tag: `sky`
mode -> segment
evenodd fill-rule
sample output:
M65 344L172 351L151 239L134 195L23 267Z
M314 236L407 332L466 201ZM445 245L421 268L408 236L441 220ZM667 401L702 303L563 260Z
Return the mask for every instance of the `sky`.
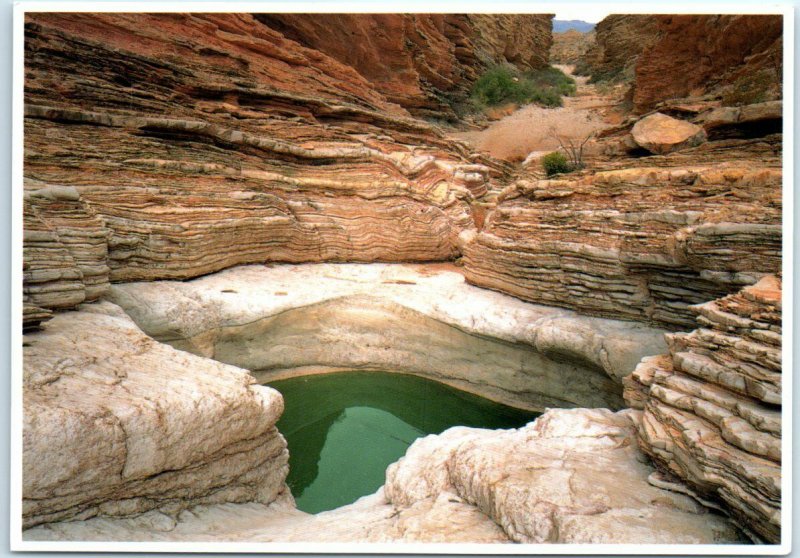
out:
M580 20L592 23L596 23L600 21L610 13L599 6L595 7L589 6L570 6L564 5L555 10L555 19L562 20Z

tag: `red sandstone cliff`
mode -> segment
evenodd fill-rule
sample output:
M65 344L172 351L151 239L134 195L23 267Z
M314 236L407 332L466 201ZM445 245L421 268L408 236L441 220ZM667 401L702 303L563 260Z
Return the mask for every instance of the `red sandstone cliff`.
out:
M51 14L29 14L26 21L25 142L25 316L32 324L47 316L47 308L68 308L100 296L110 281L192 277L239 264L269 261L395 261L451 259L457 255L456 238L463 229L473 226L469 201L484 194L494 171L481 156L470 157L462 145L446 140L440 130L409 116L404 108L390 102L359 72L319 51L302 46L247 14Z
M471 85L487 67L500 63L510 63L523 70L545 66L552 41L551 28L551 15L424 14L256 14L257 19L302 44L318 50L355 69L392 102L398 103L417 116L454 118L450 103L466 97Z
M707 95L719 99L726 105L748 104L781 98L780 84L782 73L782 21L779 15L610 15L597 25L595 43L579 61L578 70L592 75L595 81L623 79L633 82L631 96L634 112L646 112L665 100Z
M777 15L663 15L656 18L658 39L643 51L637 62L633 100L636 110L642 112L667 99L712 93L724 96L727 104L744 104L780 98L780 84L782 64L782 17Z

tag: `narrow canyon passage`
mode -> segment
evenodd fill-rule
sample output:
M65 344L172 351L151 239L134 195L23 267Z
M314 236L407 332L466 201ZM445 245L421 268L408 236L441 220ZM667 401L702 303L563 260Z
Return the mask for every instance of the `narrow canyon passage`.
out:
M783 190L782 16L774 15L611 15L566 38L547 14L355 14L31 12L24 14L24 124L21 352L20 494L12 513L21 520L20 549L61 541L266 543L253 548L275 551L274 543L394 543L720 545L785 544L782 414L792 410L782 388ZM581 160L555 138L588 141Z

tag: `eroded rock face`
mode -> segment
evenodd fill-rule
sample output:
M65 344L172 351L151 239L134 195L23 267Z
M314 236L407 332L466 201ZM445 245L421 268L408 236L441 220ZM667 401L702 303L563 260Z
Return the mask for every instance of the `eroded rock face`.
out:
M525 543L717 543L737 540L737 533L724 518L710 513L689 497L652 487L647 480L653 469L644 463L634 441L636 412L624 411L615 414L607 410L550 410L524 429L494 432L458 427L417 441L402 459L388 468L385 490L388 499L396 506L405 507L444 492L453 492L496 521L513 541Z
M636 122L631 131L632 138L639 146L655 154L667 154L688 147L694 147L702 143L706 138L705 130L700 126L656 112Z
M171 514L197 504L252 501L268 503L287 490L284 481L288 471L286 443L274 426L284 407L279 392L257 384L245 370L178 351L145 336L117 306L101 301L54 317L45 331L25 335L23 387L24 409L23 440L23 527L64 520L136 515L156 508Z
M643 167L604 171L577 177L554 180L520 181L504 191L480 232L468 231L461 236L465 276L470 283L502 291L532 302L573 308L585 313L647 321L672 329L693 328L696 320L689 306L728 294L770 272L777 272L781 265L781 174L780 169L748 167L732 163L706 167L667 168Z
M551 43L551 15L423 14L257 14L257 19L282 32L289 38L316 49L355 69L389 100L402 106L415 115L436 118L455 118L451 104L465 98L477 77L490 66L509 62L522 70L546 67Z
M690 333L667 335L670 354L645 359L626 382L626 399L633 407L645 409L639 429L639 444L661 469L680 479L702 496L721 505L754 540L778 543L781 537L781 279L769 276L735 294L697 306L699 328Z
M458 233L473 226L469 201L486 193L492 179L504 172L480 156L470 158L461 145L445 139L438 129L414 118L384 97L358 72L317 50L304 47L246 14L43 14L26 16L25 163L26 189L32 197L26 205L25 277L31 320L41 315L38 309L66 308L95 297L109 282L193 277L242 263L270 261L428 261L454 258ZM60 188L70 199L36 196L35 192L54 192Z
M642 52L637 61L633 100L636 110L644 112L663 100L711 93L736 94L735 89L752 91L753 97L746 102L765 101L781 96L782 42L782 15L660 15L655 17L657 22L656 39Z
M149 334L180 349L252 370L262 382L300 374L360 369L395 371L424 376L514 406L540 411L548 407L599 406L621 408L621 378L628 375L643 356L664 352L663 331L642 325L581 316L568 311L529 304L507 296L470 286L453 266L319 264L242 267L186 282L153 282L113 285L111 297Z
M782 48L782 15L639 15L609 15L597 25L595 43L580 60L578 67L596 80L631 80L633 87L630 95L635 113L645 113L664 101L686 97L721 96L730 104L747 104L781 98Z
M200 506L180 514L176 520L156 511L131 519L100 519L47 525L24 532L26 540L119 540L142 541L198 540L215 541L318 542L625 543L724 543L741 541L738 532L724 517L710 512L687 495L658 488L647 481L654 474L634 442L638 412L578 409L550 411L521 430L493 431L457 427L416 441L403 458L388 469L386 485L376 493L341 508L311 516L278 501L267 507L261 504L233 504Z
M550 56L551 61L556 64L575 65L579 63L581 59L594 44L595 38L595 32L584 33L574 29L570 29L561 33L553 33L553 43L551 47Z
M606 17L595 26L593 42L578 62L578 67L582 73L590 74L595 81L615 80L628 81L633 80L637 58L649 45L657 39L657 16L640 14L613 14Z

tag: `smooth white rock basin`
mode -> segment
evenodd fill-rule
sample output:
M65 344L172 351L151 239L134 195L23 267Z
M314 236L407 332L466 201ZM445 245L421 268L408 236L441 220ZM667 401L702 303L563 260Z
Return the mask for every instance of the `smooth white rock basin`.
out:
M511 405L540 412L549 407L622 407L620 379L631 372L642 357L665 352L664 331L633 322L583 316L568 310L532 304L466 283L457 267L447 264L305 264L241 266L189 281L140 282L112 286L111 296L149 336L183 350L251 370L261 382L298 375L343 370L383 370L417 374Z

